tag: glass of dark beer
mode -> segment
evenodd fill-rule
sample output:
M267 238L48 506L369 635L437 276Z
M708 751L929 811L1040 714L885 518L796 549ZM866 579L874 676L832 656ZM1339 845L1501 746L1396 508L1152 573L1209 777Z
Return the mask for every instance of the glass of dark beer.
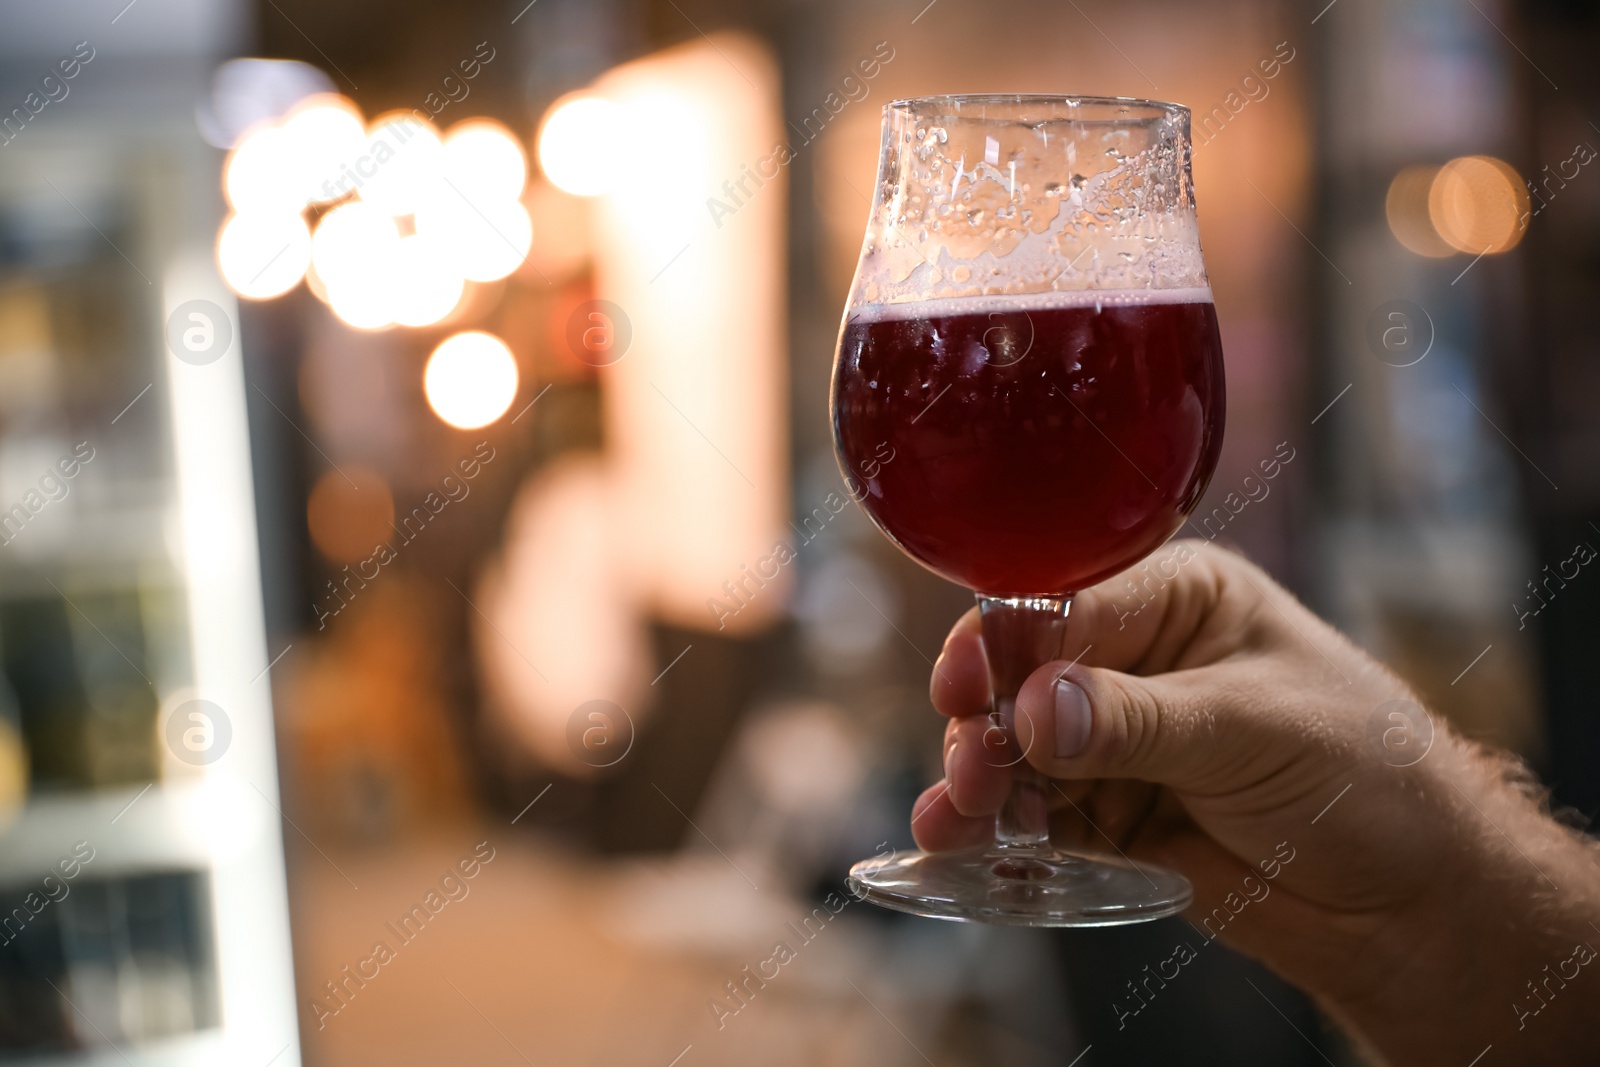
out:
M1223 438L1224 382L1220 338L1198 237L1190 162L1189 111L1180 105L1125 98L1034 96L945 96L897 101L886 106L879 170L867 232L841 331L832 386L833 427L839 460L866 512L899 547L934 572L977 593L993 698L991 759L1010 768L1012 789L989 847L946 853L907 852L857 863L849 880L858 895L890 908L938 918L1033 926L1100 926L1150 920L1182 910L1193 894L1181 875L1114 856L1057 848L1047 834L1052 785L1030 766L1013 724L1016 693L1032 669L1059 656L1073 593L1127 569L1161 545L1186 521L1213 473Z

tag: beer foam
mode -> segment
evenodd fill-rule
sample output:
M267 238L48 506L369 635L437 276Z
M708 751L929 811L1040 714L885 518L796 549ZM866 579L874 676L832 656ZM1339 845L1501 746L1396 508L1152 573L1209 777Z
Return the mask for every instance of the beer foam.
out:
M850 300L856 306L932 299L1049 292L1203 288L1209 285L1202 257L1190 173L1187 116L1156 122L1049 121L1034 125L954 116L918 117L909 113L899 119L891 113L879 165L879 184Z
M846 322L875 322L963 315L1012 314L1040 310L1116 307L1214 302L1210 287L1185 288L1147 289L1068 290L1026 294L936 298L927 300L910 300L884 304L855 304L846 309Z

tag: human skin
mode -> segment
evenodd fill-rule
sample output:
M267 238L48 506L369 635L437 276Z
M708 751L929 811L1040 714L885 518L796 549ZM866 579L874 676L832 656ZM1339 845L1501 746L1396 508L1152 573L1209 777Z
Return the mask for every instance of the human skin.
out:
M1260 880L1282 842L1293 848L1293 861L1272 867L1271 892L1221 928L1220 938L1302 988L1376 1053L1394 1063L1467 1065L1493 1044L1493 1062L1595 1063L1600 1055L1600 965L1573 962L1600 947L1600 855L1594 842L1550 815L1541 793L1515 759L1461 738L1433 714L1433 740L1424 757L1406 767L1368 728L1379 706L1394 699L1423 704L1410 689L1245 559L1204 542L1186 543L1193 557L1141 610L1119 577L1076 596L1060 659L1036 669L1017 696L1017 733L1031 764L1056 781L1051 832L1056 843L1122 853L1181 871L1194 884L1195 902L1187 914L1195 924ZM954 626L934 670L930 694L946 717L945 779L926 790L913 807L913 830L921 848L938 851L988 842L1009 784L1008 753L990 749L989 689L976 610Z

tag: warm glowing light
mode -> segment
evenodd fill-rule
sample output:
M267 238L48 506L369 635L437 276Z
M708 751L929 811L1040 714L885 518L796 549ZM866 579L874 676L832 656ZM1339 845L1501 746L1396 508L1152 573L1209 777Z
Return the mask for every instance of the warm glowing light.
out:
M538 137L538 156L541 168L550 181L565 191L579 196L593 196L606 192L618 178L625 146L623 109L611 101L591 96L572 96L556 102L545 118Z
M280 295L294 287L305 274L311 256L311 234L302 216L292 213L247 212L230 217L222 228L217 241L217 262L224 279L237 294L252 299L266 299Z
M224 165L224 188L234 212L218 233L216 255L224 278L238 295L261 300L289 291L304 277L310 290L350 326L374 330L394 324L420 328L443 321L461 304L467 281L489 282L509 276L526 261L534 237L531 216L523 203L529 165L521 142L503 125L487 118L469 118L453 127L447 139L416 113L398 111L379 116L367 127L356 104L335 92L322 92L299 100L281 121L263 121L243 137ZM302 215L307 204L330 204L351 198L324 214L312 233Z
M1429 216L1429 193L1439 168L1426 165L1414 165L1402 169L1391 182L1386 197L1386 216L1391 231L1403 247L1416 254L1432 258L1442 258L1453 254L1455 250L1438 235Z
M736 616L708 609L707 597L741 575L745 560L772 552L761 546L796 537L788 528L789 495L783 487L789 437L784 302L784 203L781 176L744 202L736 224L724 226L713 242L690 237L706 227L706 192L784 138L777 63L769 50L745 36L729 34L681 45L607 72L595 89L628 115L626 174L636 175L626 193L594 200L594 291L631 319L631 346L604 369L603 432L626 512L626 556L635 586L650 603L653 616L686 627L749 633L770 625L783 614L793 568L782 568Z
M386 272L381 276L370 276L356 280L337 284L328 284L326 288L329 306L340 319L348 325L362 330L378 330L392 325L396 320L396 290L391 283L393 279L391 272Z
M520 198L527 176L527 162L521 146L508 129L493 120L473 119L453 127L444 142L443 172L448 184L446 192L451 189L475 203L490 204L514 200Z
M313 488L307 504L307 521L313 543L324 556L335 563L350 563L370 557L378 544L388 541L392 533L394 506L391 490L380 474L365 467L347 463L340 468L323 473Z
M503 341L486 332L471 331L453 335L438 346L428 360L424 375L424 389L429 405L443 421L456 428L473 429L492 423L504 414L517 393L518 373L515 359Z
M361 198L393 216L411 214L438 195L445 152L438 133L432 125L408 112L398 112L377 118L371 127L364 152L352 165Z
M324 216L311 240L312 263L332 309L346 324L363 329L377 329L391 324L395 320L400 236L394 221L374 206L358 200L339 206Z
M282 127L301 167L306 198L315 203L331 202L349 193L354 188L354 181L344 173L365 151L367 137L360 113L353 103L338 94L318 94L297 105Z
M292 138L280 126L260 126L245 137L227 159L224 174L224 186L229 203L239 212L295 212L302 209L306 201L304 184Z
M416 214L417 233L437 242L453 267L471 281L492 281L509 275L524 261L531 246L533 233L531 220L525 208L515 200L492 204L471 203L447 187L437 201L426 205Z
M400 238L398 229L391 218L368 203L354 201L335 208L322 219L312 239L311 248L312 259L320 279L329 286L340 285L383 268L394 260Z
M445 318L455 309L463 294L464 282L462 274L453 268L436 242L422 235L414 235L400 239L396 260L397 289L395 294L394 311L395 321L401 325L415 327L431 325Z
M1475 255L1508 251L1520 241L1528 211L1529 199L1521 178L1509 164L1489 156L1470 156L1453 159L1441 168L1431 184L1428 198L1429 216L1437 233L1455 249Z

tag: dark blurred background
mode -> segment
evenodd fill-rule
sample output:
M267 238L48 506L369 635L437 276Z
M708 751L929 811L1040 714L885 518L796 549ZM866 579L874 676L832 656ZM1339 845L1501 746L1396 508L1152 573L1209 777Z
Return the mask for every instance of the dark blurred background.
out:
M53 1063L519 1063L1356 1064L1369 1062L1303 995L1217 944L1132 1015L1130 985L1199 934L1181 918L1118 930L1043 933L922 922L851 903L809 938L800 921L839 897L850 862L909 842L910 800L943 772L926 680L947 628L971 600L899 554L844 497L826 421L829 367L873 184L882 103L950 91L1152 96L1192 107L1201 232L1227 353L1228 427L1222 462L1196 517L1205 534L1248 554L1405 678L1457 729L1520 754L1582 819L1600 812L1599 666L1600 424L1594 293L1600 264L1599 21L1591 5L1447 0L723 3L125 0L33 6L7 0L0 23L0 509L0 640L0 910L23 908L0 944L0 1059ZM300 210L294 145L332 144L399 114L398 156ZM472 211L428 201L403 176L426 149ZM797 951L774 981L746 980L781 939ZM751 574L779 542L797 557L774 577ZM781 140L793 157L748 179ZM64 873L81 840L96 857Z

